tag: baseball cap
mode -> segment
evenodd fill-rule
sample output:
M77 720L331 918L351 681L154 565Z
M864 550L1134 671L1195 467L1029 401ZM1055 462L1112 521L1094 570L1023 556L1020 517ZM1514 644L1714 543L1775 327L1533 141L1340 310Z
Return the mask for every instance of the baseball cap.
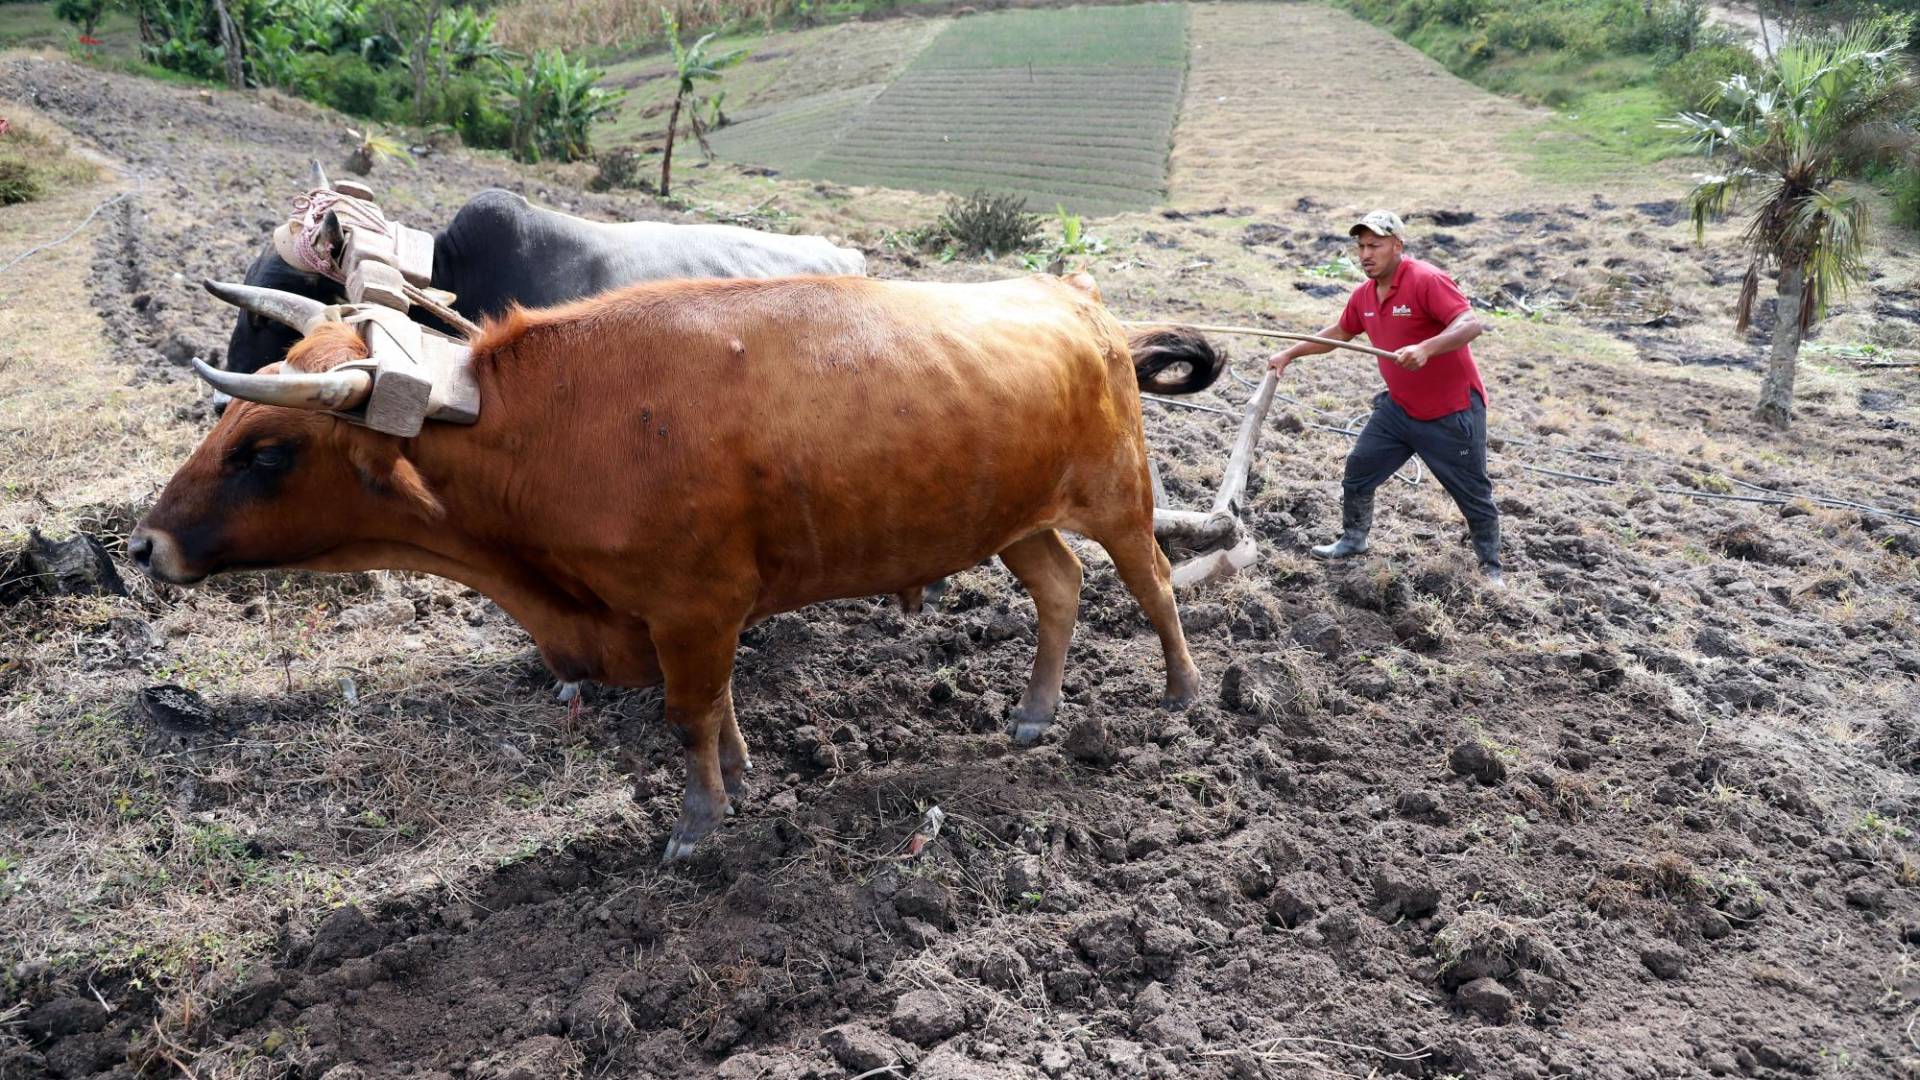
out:
M1398 215L1386 209L1375 209L1353 222L1348 230L1350 236L1357 235L1363 228L1381 236L1396 235L1404 229L1404 224Z

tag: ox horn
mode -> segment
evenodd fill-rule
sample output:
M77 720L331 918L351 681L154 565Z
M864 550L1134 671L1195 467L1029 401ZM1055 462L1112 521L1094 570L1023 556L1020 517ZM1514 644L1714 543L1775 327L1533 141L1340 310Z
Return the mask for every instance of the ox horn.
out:
M317 159L310 159L311 169L310 190L330 190L330 184L322 166Z
M279 290L209 280L203 283L206 289L221 300L255 314L273 319L304 334L326 319L327 306L318 300Z
M287 372L269 375L228 372L213 368L196 356L192 362L199 376L220 391L238 399L282 407L324 411L344 411L353 409L366 401L372 389L372 375L367 371L356 369L321 373Z

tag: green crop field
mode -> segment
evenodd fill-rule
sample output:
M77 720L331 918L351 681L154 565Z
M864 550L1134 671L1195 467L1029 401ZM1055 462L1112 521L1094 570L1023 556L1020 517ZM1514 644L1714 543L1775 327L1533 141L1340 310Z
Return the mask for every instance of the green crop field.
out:
M888 85L817 95L747 116L712 139L720 155L812 178L848 183L961 193L981 189L1025 195L1033 208L1098 214L1151 207L1165 198L1167 159L1182 90L1187 51L1186 8L1170 4L997 13L954 20Z

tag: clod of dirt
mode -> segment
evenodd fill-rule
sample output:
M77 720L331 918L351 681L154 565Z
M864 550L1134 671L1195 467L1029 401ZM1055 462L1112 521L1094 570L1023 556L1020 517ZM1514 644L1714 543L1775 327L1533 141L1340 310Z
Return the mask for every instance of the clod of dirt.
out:
M1054 1044L1043 1049L1039 1056L1039 1066L1047 1075L1057 1077L1065 1074L1072 1064L1073 1060L1071 1053L1063 1047Z
M1459 744L1449 754L1449 765L1452 771L1459 775L1473 778L1484 784L1491 786L1500 784L1505 780L1507 773L1506 765L1495 751L1476 738Z
M1423 790L1402 792L1395 802L1395 809L1401 816L1416 820L1424 820L1443 823L1451 818L1445 809L1438 794Z
M315 930L307 960L308 969L318 973L344 960L365 957L375 952L381 942L381 935L357 906L349 904L336 910L326 917Z
M1345 637L1338 623L1331 615L1321 612L1314 612L1301 619L1294 628L1293 637L1298 643L1319 653L1328 660L1337 659L1345 650Z
M898 1065L914 1066L921 1054L915 1045L858 1024L849 1024L827 1030L821 1037L821 1045L843 1066L857 1075Z
M400 626L414 621L416 614L413 602L400 598L391 598L353 607L342 613L336 621L337 628L347 631Z
M889 1019L889 1027L893 1034L925 1048L958 1032L966 1025L965 1016L958 1004L946 996L931 990L915 990L902 995L896 1002Z
M30 596L83 596L109 594L126 597L127 589L103 546L91 536L79 534L65 540L50 541L36 530L31 530L27 544L0 574L0 606L10 606Z
M90 998L66 997L50 1001L29 1013L24 1022L25 1031L37 1041L48 1042L78 1033L99 1031L105 1027L110 1013L98 1002Z
M1496 1024L1504 1023L1511 1014L1514 1004L1514 997L1511 991L1492 978L1482 977L1462 985L1456 992L1455 999L1462 1008Z
M930 879L914 877L902 883L893 898L894 907L904 917L915 918L939 928L948 928L952 925L954 896L951 889Z
M1302 873L1289 876L1276 884L1267 901L1268 912L1285 928L1295 929L1311 921L1330 906L1330 899L1322 880L1316 875Z
M1199 1046L1204 1040L1204 1035L1197 1023L1180 1015L1168 1013L1151 1021L1139 1029L1138 1034L1144 1039L1157 1045L1192 1049Z
M1067 754L1075 760L1092 765L1106 765L1118 760L1118 751L1103 720L1098 716L1085 716L1075 722L1066 735L1063 746Z
M1402 918L1413 919L1432 913L1440 902L1440 890L1413 870L1387 866L1375 872L1373 882L1375 897L1374 913L1382 920L1390 923Z
M1531 971L1556 978L1566 969L1565 959L1554 945L1532 927L1485 912L1470 912L1456 918L1435 937L1434 952L1444 965L1439 978L1443 987L1454 989L1480 978L1506 980L1521 972Z
M1684 949L1672 942L1658 942L1641 950L1640 959L1644 966L1657 977L1664 980L1676 980L1685 977L1690 967L1690 958Z
M1725 630L1715 626L1705 626L1697 633L1695 639L1695 646L1702 654L1713 657L1734 658L1744 658L1751 655L1751 650Z
M581 1062L579 1049L562 1037L541 1034L491 1056L469 1070L469 1074L479 1080L549 1080L554 1077L574 1075Z
M1299 672L1282 657L1237 661L1229 664L1221 679L1220 700L1225 707L1235 712L1249 715L1263 722L1275 722L1287 718L1298 718L1307 714L1309 702L1305 694ZM1332 632L1338 634L1337 625Z
M142 750L150 756L184 753L203 748L219 738L222 726L218 714L195 692L173 684L164 684L140 690L136 698L135 711L146 727Z

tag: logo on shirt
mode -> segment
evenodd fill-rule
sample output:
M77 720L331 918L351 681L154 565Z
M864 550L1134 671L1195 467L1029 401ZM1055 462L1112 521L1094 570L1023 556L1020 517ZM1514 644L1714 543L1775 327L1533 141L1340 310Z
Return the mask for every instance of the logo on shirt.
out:
M1393 307L1391 314L1394 316L1412 316L1413 312L1410 305L1401 304Z

